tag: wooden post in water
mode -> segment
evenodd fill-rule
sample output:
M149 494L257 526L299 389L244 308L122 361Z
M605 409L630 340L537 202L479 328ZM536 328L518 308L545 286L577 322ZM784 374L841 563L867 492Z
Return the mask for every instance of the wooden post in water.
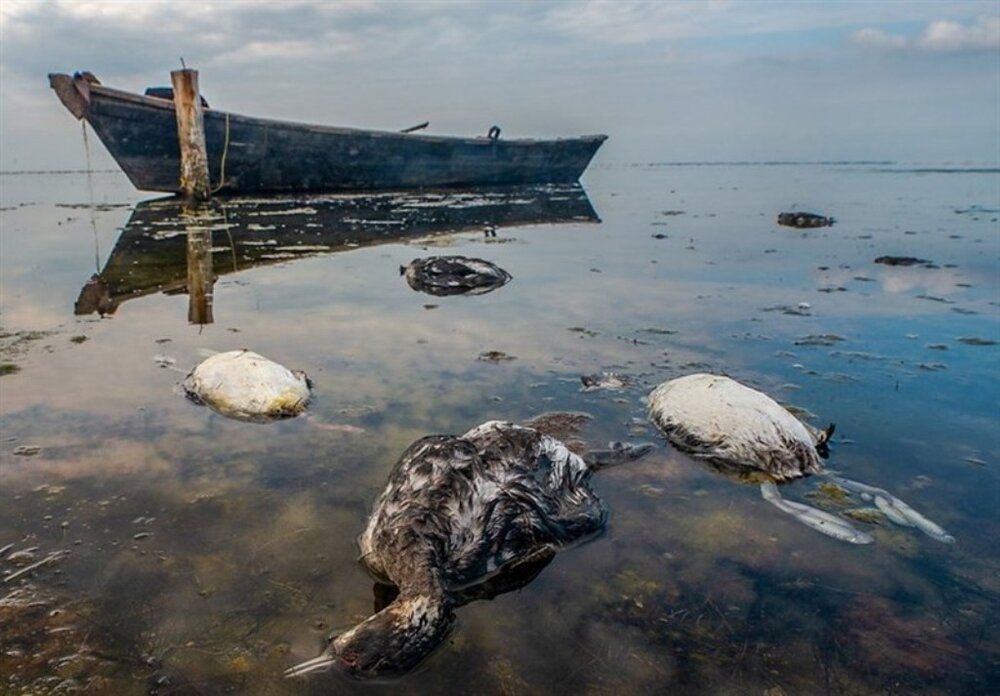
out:
M198 71L191 69L183 69L171 72L176 118L181 159L180 178L180 189L187 198L204 201L210 197L209 176L201 98L198 86Z
M212 266L212 237L210 212L203 206L193 206L184 208L181 218L185 220L186 238L187 289L189 298L188 313L188 321L192 324L204 325L213 323L213 292L215 279Z

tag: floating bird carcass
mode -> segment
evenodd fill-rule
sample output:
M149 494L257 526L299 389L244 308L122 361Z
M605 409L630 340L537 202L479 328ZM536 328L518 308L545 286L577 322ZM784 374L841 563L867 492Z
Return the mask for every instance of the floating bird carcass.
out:
M937 541L952 543L955 539L938 525L883 489L829 474L822 464L834 426L819 430L803 423L767 395L724 376L698 373L662 383L649 394L649 417L674 446L724 473L737 475L760 484L763 498L782 511L822 533L851 543L864 544L874 541L872 536L856 528L844 519L813 507L783 499L776 484L814 474L828 476L843 488L857 492L865 499L872 499L892 522L917 527Z
M291 370L250 350L235 350L212 355L196 366L182 383L181 387L188 398L197 403L205 405L224 416L245 421L264 422L296 416L304 411L311 395L311 384L305 373L299 370Z
M604 529L608 512L590 485L591 474L600 466L639 458L652 446L618 445L585 459L570 451L564 443L533 428L491 420L460 436L432 435L416 441L402 454L376 504L359 542L362 563L379 584L398 588L398 596L371 617L342 634L331 636L328 646L319 656L289 669L285 676L297 676L334 667L354 677L401 676L415 667L443 641L455 622L455 609L475 599L491 598L529 583L560 550L593 537Z
M486 260L456 255L449 256L434 256L415 259L405 266L400 266L400 274L404 276L409 286L414 290L437 296L466 295L479 295L491 292L501 287L511 280L512 276L505 270Z

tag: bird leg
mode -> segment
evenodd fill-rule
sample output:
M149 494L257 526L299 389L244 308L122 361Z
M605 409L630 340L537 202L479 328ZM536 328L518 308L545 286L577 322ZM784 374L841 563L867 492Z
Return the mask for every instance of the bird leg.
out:
M877 508L891 521L898 525L916 527L932 538L943 543L955 543L955 538L949 534L941 527L915 510L903 501L889 493L883 489L829 474L830 479L845 489L859 493L866 500L873 500Z
M763 498L783 512L794 517L800 522L828 536L855 544L867 544L875 541L872 536L856 528L845 520L822 510L800 503L785 500L780 494L776 485L772 482L764 482L760 487Z

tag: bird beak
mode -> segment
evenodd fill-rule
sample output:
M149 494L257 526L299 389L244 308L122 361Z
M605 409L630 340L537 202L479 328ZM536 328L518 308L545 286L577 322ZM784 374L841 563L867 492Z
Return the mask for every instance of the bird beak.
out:
M315 672L328 669L336 662L336 658L325 653L317 657L298 664L288 669L284 673L284 677L289 678L296 677Z

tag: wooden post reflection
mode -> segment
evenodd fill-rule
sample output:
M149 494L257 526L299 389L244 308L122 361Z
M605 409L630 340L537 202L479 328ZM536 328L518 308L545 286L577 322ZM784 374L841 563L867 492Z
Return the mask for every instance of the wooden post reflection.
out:
M204 207L185 207L182 215L186 223L186 247L187 287L189 299L188 314L189 323L203 325L213 323L213 292L215 279L212 267L212 244L211 217L208 209Z

